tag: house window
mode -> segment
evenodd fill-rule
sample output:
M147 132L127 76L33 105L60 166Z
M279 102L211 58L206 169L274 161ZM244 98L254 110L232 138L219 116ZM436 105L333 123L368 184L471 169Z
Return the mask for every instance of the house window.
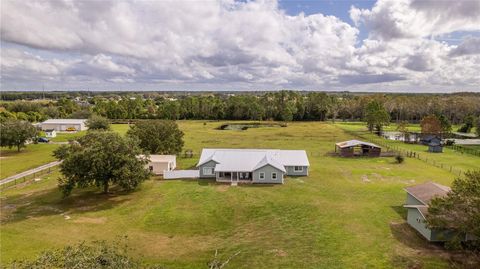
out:
M272 172L272 180L276 180L277 178L277 173L276 172Z
M153 166L149 166L149 170L152 171L153 171Z
M203 168L203 174L206 175L212 175L214 174L213 169L212 167L207 167Z
M297 172L303 172L303 166L294 166L294 171Z
M259 178L260 180L264 180L265 178L265 173L264 172L260 172L259 174Z

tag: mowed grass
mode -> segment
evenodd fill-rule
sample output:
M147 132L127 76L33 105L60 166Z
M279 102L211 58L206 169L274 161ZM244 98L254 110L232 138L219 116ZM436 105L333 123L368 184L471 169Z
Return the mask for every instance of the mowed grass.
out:
M87 131L81 131L77 132L58 132L54 138L46 138L53 142L67 142L71 140L74 140L86 134Z
M334 148L334 142L353 138L332 124L315 122L301 123L289 123L287 127L252 128L245 131L215 130L224 122L179 121L180 128L185 132L185 149L192 149L197 155L192 159L178 158L179 168L192 168L198 160L198 154L203 147L303 149L307 150L311 165L309 177L287 178L285 185L245 185L233 187L206 180L162 180L155 178L145 182L137 191L127 194L102 195L95 189L75 190L72 196L64 200L56 186L55 174L48 175L47 179L25 187L6 190L1 195L1 263L7 263L18 258L31 258L43 250L70 244L84 240L111 239L127 234L133 256L149 263L159 263L168 268L206 268L216 249L225 258L241 250L226 268L403 268L418 265L428 268L445 268L449 265L437 247L427 244L405 224L405 211L402 206L406 197L403 187L427 181L434 181L449 185L454 178L453 174L415 159L407 159L403 165L394 164L393 158L359 158L355 159L334 157L329 154ZM128 128L124 125L115 125L114 130L124 133Z
M54 156L52 155L54 150L58 147L58 145L50 144L40 144L29 144L18 153L15 147L11 149L4 147L0 147L0 179L2 179L16 174L39 166L56 160Z

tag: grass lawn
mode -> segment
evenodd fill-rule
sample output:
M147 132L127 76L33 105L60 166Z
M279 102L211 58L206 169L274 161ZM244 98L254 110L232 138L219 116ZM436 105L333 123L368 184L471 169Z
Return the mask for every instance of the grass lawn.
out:
M0 148L0 179L2 179L13 175L39 166L43 164L51 162L57 160L53 156L53 150L57 148L59 145L49 144L44 144L40 143L38 144L30 144L25 148L23 148L19 153L15 148L9 149L5 147Z
M388 140L366 132L367 131L365 124L351 123L336 123L335 125L341 129L353 131L365 131L362 135L369 139L372 142L380 142L384 145L394 146L395 147L400 148L406 151L414 151L420 154L422 159L438 166L443 165L447 170L451 166L458 175L459 171L463 172L474 169L480 169L480 158L477 156L462 153L452 149L444 147L443 153L436 153L428 152L428 146L416 144L406 144L401 141Z
M154 178L146 182L135 192L128 194L101 195L94 189L74 190L72 197L63 200L56 186L56 175L52 174L40 182L20 188L13 188L1 193L0 233L2 242L0 249L3 264L18 258L32 257L44 249L58 247L84 240L113 239L127 234L134 256L147 262L159 263L168 268L205 268L217 248L223 257L242 251L225 268L447 268L449 265L442 250L438 246L427 244L405 224L406 213L402 206L405 199L403 187L431 180L448 185L455 178L453 174L415 159L407 159L403 165L394 164L393 158L346 158L332 157L328 153L334 150L334 142L354 138L338 127L328 123L312 122L289 123L287 127L252 128L245 131L215 130L223 122L179 121L180 128L185 132L185 149L191 149L198 154L203 147L306 149L311 163L310 176L295 178L287 177L285 185L244 185L233 187L206 180L177 180L165 181ZM179 169L190 168L199 160L197 155L192 159L178 158ZM113 125L114 130L125 134L127 125Z
M86 131L81 131L77 132L58 132L56 137L52 138L47 138L53 142L67 142L70 140L74 140L86 134Z

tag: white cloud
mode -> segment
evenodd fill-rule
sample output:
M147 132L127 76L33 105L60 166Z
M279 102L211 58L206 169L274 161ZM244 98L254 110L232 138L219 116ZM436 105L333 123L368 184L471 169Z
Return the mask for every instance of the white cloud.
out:
M352 7L349 13L357 25L364 24L369 31L369 39L358 41L359 29L335 17L319 14L290 16L280 9L276 1L137 1L20 1L4 0L2 4L1 40L16 52L2 48L2 88L25 77L42 80L46 78L68 84L91 82L101 89L124 84L137 89L146 85L155 85L158 89L184 85L186 89L210 87L221 89L233 88L244 89L314 88L325 89L338 87L345 88L374 83L390 86L395 84L416 86L425 82L446 85L457 82L472 86L477 83L472 70L479 67L478 57L452 57L476 52L475 41L467 40L457 47L429 39L430 36L478 29L478 12L474 12L478 5L470 1L452 5L447 14L447 7L437 8L430 2L380 1L370 10L362 10ZM443 70L459 66L463 73L448 77Z
M415 38L435 36L458 31L480 31L480 1L443 1L421 0L378 0L372 9L359 9L353 6L350 8L350 16L356 25L364 24L370 31L370 37L386 40L398 38Z
M480 54L480 37L472 37L470 36L465 39L454 49L450 52L451 57L452 56L460 56L469 55Z

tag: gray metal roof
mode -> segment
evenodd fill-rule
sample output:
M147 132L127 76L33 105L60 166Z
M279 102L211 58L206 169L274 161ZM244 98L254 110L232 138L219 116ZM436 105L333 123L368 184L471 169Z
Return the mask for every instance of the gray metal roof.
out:
M345 141L337 143L335 144L340 148L346 148L361 145L366 145L371 147L380 148L382 148L381 147L375 144L367 142L356 140L347 140L349 141Z
M245 172L249 172L254 171L266 165L270 165L286 173L285 166L310 166L306 152L303 150L286 150L264 149L203 149L197 167L210 161L216 162L215 171L224 172L234 171Z

